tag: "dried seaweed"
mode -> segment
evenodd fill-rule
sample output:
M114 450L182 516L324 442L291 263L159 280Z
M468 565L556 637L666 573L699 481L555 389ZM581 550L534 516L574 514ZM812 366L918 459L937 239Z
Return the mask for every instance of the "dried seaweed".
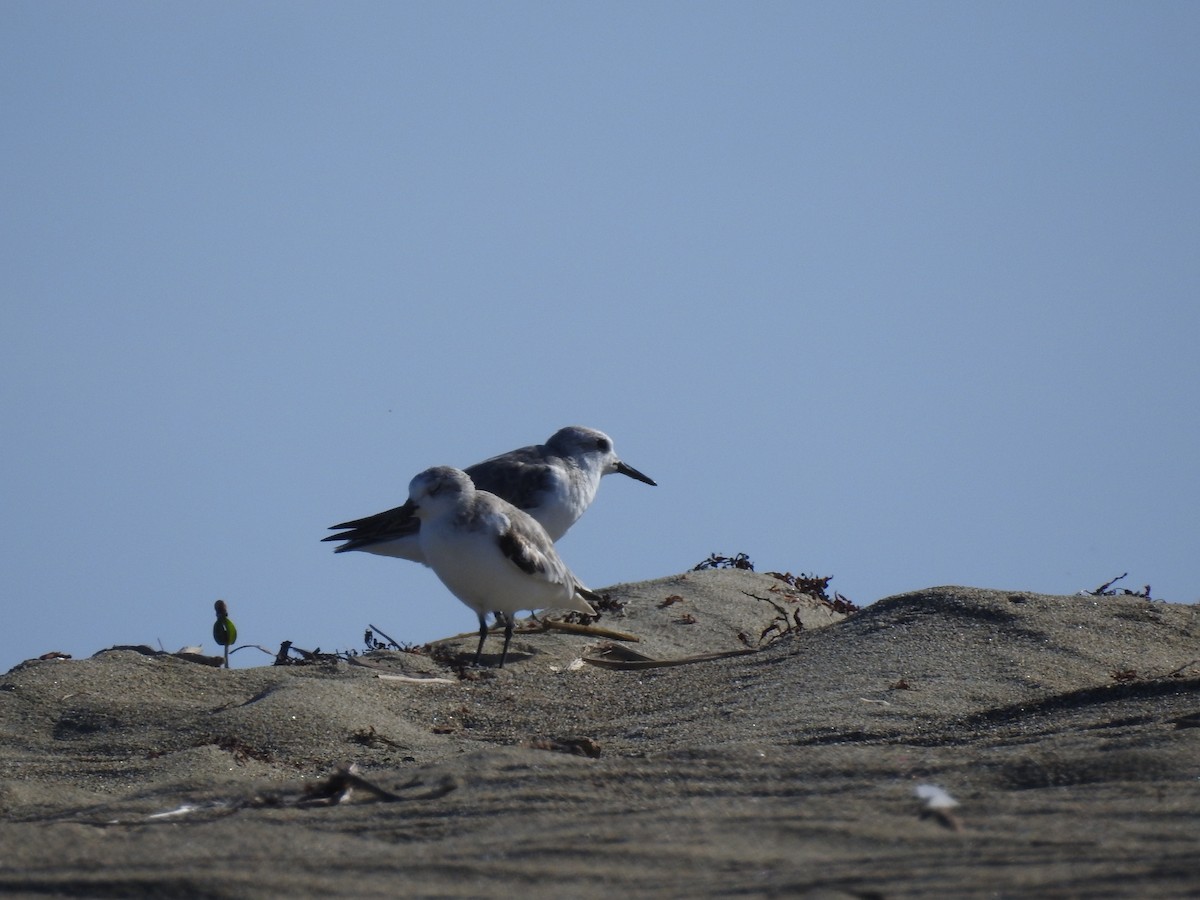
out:
M760 634L757 639L757 649L767 646L784 636L790 634L797 634L805 630L801 617L803 610L799 606L789 614L787 608L768 597L763 597L743 591L742 593L751 598L771 605L777 613L770 623ZM749 636L744 633L739 633L739 638L746 646L751 646ZM785 599L796 601L795 597L789 597Z
M407 648L396 641L373 624L369 624L364 634L364 643L368 651L386 649L393 649L404 652ZM375 637L376 633L385 640L381 641Z
M778 572L773 571L765 573L782 581L800 592L816 598L833 611L843 615L849 615L860 611L859 607L843 595L835 591L832 599L828 594L828 586L833 576L819 576L804 574L794 575L790 572ZM693 567L691 571L699 571L709 569L735 569L754 571L754 565L746 553L738 553L729 557L713 552L707 559Z
M284 640L281 644L272 665L277 666L336 665L337 661L347 659L355 654L347 652L331 653L327 652L323 653L320 648L310 651L295 647L291 640Z
M230 754L238 765L244 765L251 759L267 763L275 763L275 757L270 751L260 750L247 744L237 737L230 735L219 737L213 744L219 749Z
M827 592L829 583L834 576L816 576L803 573L795 575L789 572L768 572L767 574L778 579L799 592L817 599L834 612L844 615L849 615L861 611L859 607L843 595L835 591L831 599Z
M839 592L835 592L833 600L826 601L834 611L847 616L859 612L861 608L854 603Z
M609 593L602 593L599 601L591 601L594 609L599 613L608 613L616 615L623 615L626 602L615 598Z
M1148 600L1152 599L1151 594L1151 588L1149 584L1144 585L1140 591L1135 591L1125 588L1119 590L1111 588L1115 583L1127 577L1127 571L1092 590L1085 590L1080 593L1092 596L1115 596L1120 595L1144 598Z
M693 567L692 571L699 571L709 569L737 569L754 571L754 565L746 553L739 553L732 557L723 556L713 552L707 559Z
M355 732L350 736L350 740L366 747L398 749L402 750L407 749L404 745L378 732L375 727L372 725Z
M767 574L780 580L802 593L810 595L824 601L829 601L826 591L833 576L819 576L804 574L794 575L788 571L784 573L772 571Z

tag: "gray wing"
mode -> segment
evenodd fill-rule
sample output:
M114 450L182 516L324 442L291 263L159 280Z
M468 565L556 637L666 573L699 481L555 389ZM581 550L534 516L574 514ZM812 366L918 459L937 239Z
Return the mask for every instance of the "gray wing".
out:
M528 574L538 576L547 581L564 584L565 569L544 532L534 530L526 518L508 515L508 528L503 529L498 536L497 541L503 555Z
M335 553L359 549L376 544L389 542L417 534L419 527L419 520L412 514L413 506L409 500L402 506L370 516L332 526L330 530L341 530L342 533L325 536L322 541L347 541L343 545L336 548Z
M543 493L554 487L544 448L539 445L530 445L490 458L465 469L477 488L495 494L520 509L534 508ZM322 541L346 541L335 552L355 550L416 535L421 523L412 513L412 504L406 501L402 506L366 517L346 522L330 527L340 533L324 537Z
M470 466L465 470L478 489L497 495L519 509L527 510L537 506L543 493L554 488L549 464L540 446L529 446L515 450Z
M503 555L532 577L550 584L561 586L565 591L553 605L557 608L567 609L595 616L595 609L586 601L602 599L583 586L557 554L552 541L536 520L519 510L511 509L503 513L508 525L502 528L497 535L497 543Z

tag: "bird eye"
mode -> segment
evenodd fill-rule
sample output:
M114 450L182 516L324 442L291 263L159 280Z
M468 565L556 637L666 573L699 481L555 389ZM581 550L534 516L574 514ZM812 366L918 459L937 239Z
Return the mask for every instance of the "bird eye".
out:
M602 452L606 453L610 451L612 448L611 442L606 438L599 438L596 442L597 449Z

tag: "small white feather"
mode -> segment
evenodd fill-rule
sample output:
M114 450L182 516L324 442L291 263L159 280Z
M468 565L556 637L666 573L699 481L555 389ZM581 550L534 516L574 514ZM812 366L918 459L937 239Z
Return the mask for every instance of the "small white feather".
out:
M958 807L959 803L945 790L938 786L930 784L920 784L915 789L916 795L926 803L926 808L933 810L944 810Z

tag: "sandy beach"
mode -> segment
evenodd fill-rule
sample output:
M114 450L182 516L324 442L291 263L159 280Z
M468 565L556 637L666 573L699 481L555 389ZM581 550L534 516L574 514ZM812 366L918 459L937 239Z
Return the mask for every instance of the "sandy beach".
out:
M1200 610L1133 596L1047 596L1009 590L941 587L886 598L848 616L773 575L722 568L605 588L613 606L595 625L639 640L522 629L504 669L459 670L440 661L474 649L474 634L446 640L437 654L387 651L311 664L225 670L146 650L103 650L90 659L29 661L0 677L0 892L30 897L692 897L701 896L908 897L1179 897L1200 895L1196 829L1200 818ZM917 790L951 799L932 809Z

